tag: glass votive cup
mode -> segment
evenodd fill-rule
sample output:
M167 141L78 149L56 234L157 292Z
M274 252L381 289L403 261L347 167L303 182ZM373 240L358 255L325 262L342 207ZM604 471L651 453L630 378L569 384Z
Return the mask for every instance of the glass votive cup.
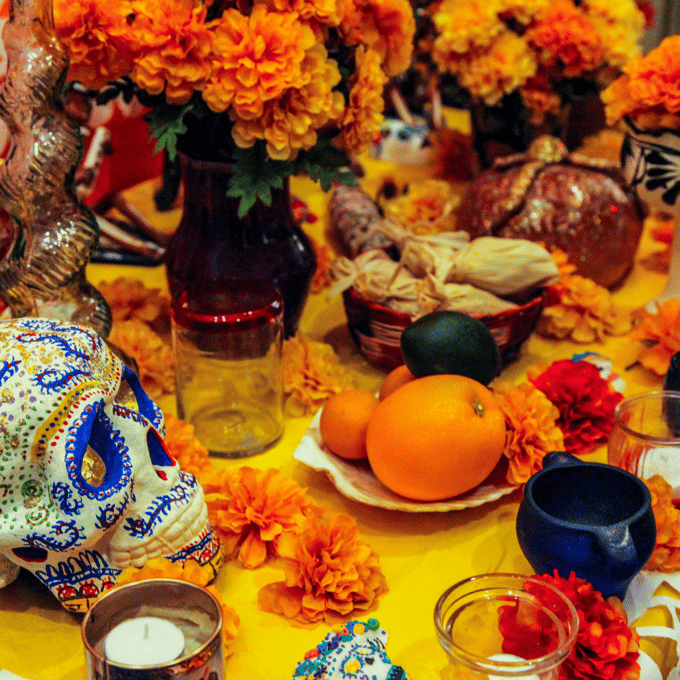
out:
M569 655L575 645L579 624L578 614L569 599L555 587L536 578L514 574L497 573L475 576L459 582L445 591L437 602L434 613L435 626L439 642L448 657L452 670L448 677L475 680L494 680L498 678L511 678L527 680L555 680L558 676L560 666Z
M96 600L81 622L81 634L84 641L88 680L176 680L225 680L222 644L222 613L220 604L210 592L192 583L171 579L152 579L128 584L112 590ZM142 623L148 627L142 635L134 624ZM165 652L168 658L158 662ZM143 661L145 657L153 662L148 664Z
M277 442L283 433L282 344L283 338L283 301L277 289L260 281L236 280L226 285L210 285L196 286L182 292L172 303L172 339L176 365L176 396L178 417L192 423L196 437L215 456L237 458L262 452Z
M673 488L673 499L680 499L680 391L663 390L635 395L620 402L615 410L613 427L608 439L608 463L626 470L643 479L647 479L656 474L661 474Z

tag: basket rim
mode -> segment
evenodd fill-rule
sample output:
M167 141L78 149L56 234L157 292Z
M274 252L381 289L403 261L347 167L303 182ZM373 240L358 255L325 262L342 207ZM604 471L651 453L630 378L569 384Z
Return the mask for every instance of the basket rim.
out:
M545 298L545 289L541 289L538 295L522 305L503 311L491 314L470 314L468 315L481 321L488 320L502 320L509 317L512 317L522 312L529 311L544 304ZM410 322L414 317L408 313L392 309L384 305L368 300L360 295L353 287L351 287L343 291L343 295L347 295L356 303L365 305L370 309L377 310L392 315L397 319Z

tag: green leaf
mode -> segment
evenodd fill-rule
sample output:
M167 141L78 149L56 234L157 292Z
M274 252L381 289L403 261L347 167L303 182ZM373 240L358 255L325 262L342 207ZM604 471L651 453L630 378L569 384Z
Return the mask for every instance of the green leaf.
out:
M231 197L240 199L238 214L242 218L259 199L266 207L272 204L271 188L280 189L284 186L283 180L292 173L293 169L290 163L272 160L268 156L264 142L258 141L254 146L248 149L235 149L232 154L234 165L233 173L229 183L227 195Z
M186 105L180 106L166 104L153 108L148 117L151 137L158 139L153 153L157 153L165 149L171 161L175 159L177 152L177 144L178 138L186 133L188 129L184 118L189 114L199 118L203 115L194 102L190 101Z

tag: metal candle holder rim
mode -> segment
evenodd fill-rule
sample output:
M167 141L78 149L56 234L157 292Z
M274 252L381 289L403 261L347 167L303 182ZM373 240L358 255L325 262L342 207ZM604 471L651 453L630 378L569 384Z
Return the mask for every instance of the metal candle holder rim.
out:
M121 663L110 662L105 656L96 651L87 636L86 629L91 618L92 613L99 603L108 599L119 597L122 591L128 592L133 590L164 583L172 584L199 592L214 603L216 615L215 628L206 641L190 653L184 653L176 659L161 664L145 666L143 670L151 670L179 665L206 651L213 645L216 638L221 635L223 618L221 605L215 596L206 589L196 584L178 579L163 578L148 579L127 584L114 588L98 598L85 615L81 624L81 635L87 651L94 657L101 662L125 669L133 669L137 667Z

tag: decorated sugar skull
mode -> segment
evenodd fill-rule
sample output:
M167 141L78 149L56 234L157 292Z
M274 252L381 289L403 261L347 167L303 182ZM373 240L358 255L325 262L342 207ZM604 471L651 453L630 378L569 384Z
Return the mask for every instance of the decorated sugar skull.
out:
M409 680L403 668L392 663L385 651L388 635L376 619L369 619L365 622L350 621L338 630L327 634L323 641L314 649L309 651L303 660L297 664L293 680L306 680L310 678L323 678L329 680Z
M124 365L93 330L49 320L19 319L0 323L0 571L0 586L11 580L11 564L28 569L38 577L69 611L86 611L100 592L113 586L121 570L129 566L141 567L149 558L161 556L182 563L190 558L219 569L222 554L209 522L202 490L194 476L182 471L166 451L161 435L163 428L162 412L143 390L135 373Z

